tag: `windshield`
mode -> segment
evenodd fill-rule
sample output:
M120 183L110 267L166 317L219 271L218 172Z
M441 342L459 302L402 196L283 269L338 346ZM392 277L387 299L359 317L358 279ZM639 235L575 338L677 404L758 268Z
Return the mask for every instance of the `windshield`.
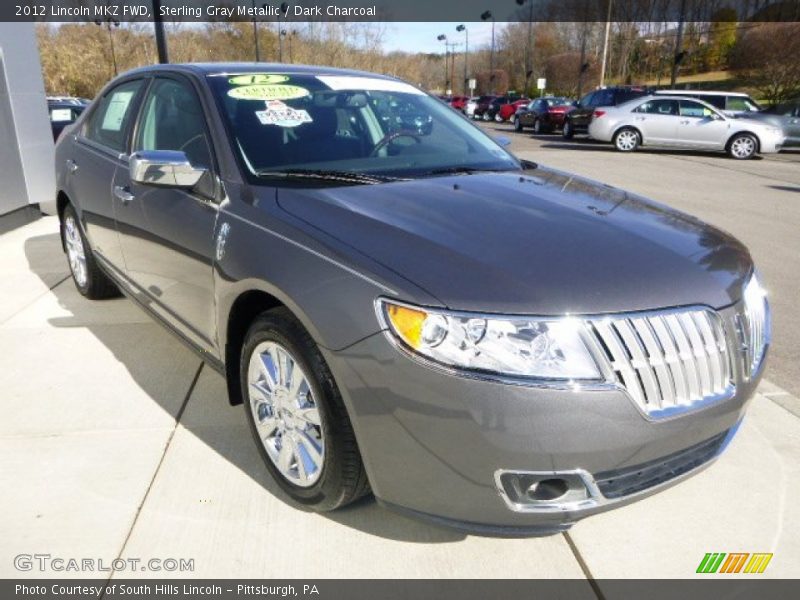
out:
M252 175L266 177L279 173L319 171L356 174L387 178L428 176L448 172L476 170L515 170L521 168L519 162L490 138L445 104L402 82L377 78L354 76L262 73L235 75L212 75L209 79L243 162Z

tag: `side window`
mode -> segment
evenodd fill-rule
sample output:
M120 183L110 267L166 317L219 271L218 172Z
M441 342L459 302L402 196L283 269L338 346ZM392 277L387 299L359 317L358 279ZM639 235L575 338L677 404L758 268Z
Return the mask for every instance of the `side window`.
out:
M595 106L612 106L615 104L614 99L614 94L612 90L605 89L595 94L594 103Z
M594 106L594 98L596 95L595 91L590 93L581 98L579 102L581 107L590 107Z
M713 112L707 107L695 101L683 100L680 103L680 116L685 117L703 118L712 116Z
M143 150L168 150L184 152L193 166L210 168L212 163L210 146L201 105L194 91L188 84L170 79L156 79L150 88L145 100L136 137L133 147L134 151Z
M635 112L652 114L667 115L679 115L678 101L674 100L663 100L655 99L644 103L635 109Z
M760 109L749 98L738 96L729 96L727 99L727 110L746 112L756 112Z
M132 116L132 108L137 94L142 85L142 79L124 83L110 90L100 99L99 103L87 123L83 133L86 138L118 152L124 152L126 144L126 135Z
M706 95L701 98L719 110L726 110L726 97L717 95Z

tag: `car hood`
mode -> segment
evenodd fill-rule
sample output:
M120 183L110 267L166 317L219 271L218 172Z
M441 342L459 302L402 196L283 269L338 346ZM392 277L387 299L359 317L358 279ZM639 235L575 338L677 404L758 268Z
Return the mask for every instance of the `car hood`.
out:
M544 315L633 311L684 305L703 304L719 308L737 301L752 265L748 250L734 238L689 216L628 193L556 171L539 168L521 173L499 173L440 177L385 184L316 189L280 188L277 202L286 211L366 255L430 293L448 307L463 310Z

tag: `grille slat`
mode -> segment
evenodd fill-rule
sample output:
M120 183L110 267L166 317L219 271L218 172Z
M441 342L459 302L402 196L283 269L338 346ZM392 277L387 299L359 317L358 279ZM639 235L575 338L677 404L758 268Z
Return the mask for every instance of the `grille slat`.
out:
M718 314L708 309L688 309L660 314L644 314L632 317L611 317L589 321L589 329L597 339L599 345L606 349L610 364L619 384L625 388L639 407L647 413L657 415L662 411L668 412L677 408L689 409L697 403L718 397L732 390L731 369L724 330Z

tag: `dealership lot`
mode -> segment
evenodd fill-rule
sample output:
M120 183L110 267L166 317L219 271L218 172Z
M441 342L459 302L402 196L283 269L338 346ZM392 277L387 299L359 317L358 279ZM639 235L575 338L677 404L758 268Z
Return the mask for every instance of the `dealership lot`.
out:
M691 577L706 552L774 552L766 577L800 577L800 509L794 499L800 495L800 360L800 329L792 312L800 287L800 152L743 163L715 155L642 151L625 157L605 146L509 132L511 127L490 124L487 129L509 135L519 156L639 192L694 214L735 234L750 247L771 293L776 337L766 379L729 451L711 468L670 490L630 506L580 522L566 535L521 539L481 538L407 519L366 500L336 513L321 516L292 506L269 479L249 435L241 407L227 406L223 380L126 299L90 303L76 293L60 249L55 218L46 218L0 237L0 271L6 275L7 290L0 298L0 329L4 414L0 427L0 480L7 490L0 520L0 575L14 577L13 556L41 552L64 558L159 558L194 559L196 577L648 577ZM29 573L35 576L88 575L84 573ZM595 597L588 583L585 597Z

